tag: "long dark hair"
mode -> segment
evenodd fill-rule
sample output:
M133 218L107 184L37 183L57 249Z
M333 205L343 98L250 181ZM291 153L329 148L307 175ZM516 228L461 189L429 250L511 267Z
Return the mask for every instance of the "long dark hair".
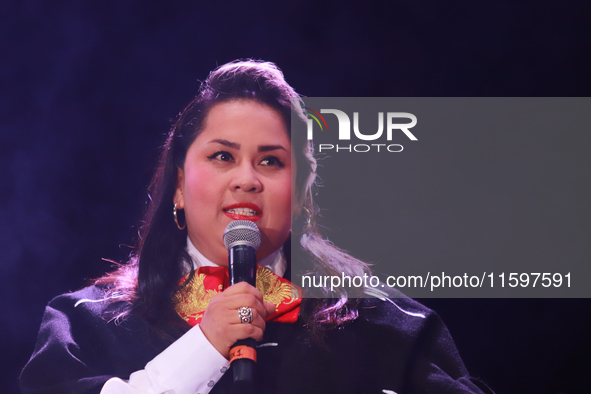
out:
M214 70L202 84L196 97L179 115L170 131L163 147L157 168L149 188L150 203L140 230L138 243L128 262L115 271L97 280L96 284L106 285L110 299L126 302L128 306L118 317L123 317L131 311L138 314L156 331L162 335L170 335L176 328L180 329L172 300L179 288L178 281L190 266L190 257L186 251L187 229L179 230L173 218L173 198L177 185L177 171L183 168L187 151L202 129L209 110L218 103L234 100L254 100L275 109L281 114L287 130L291 130L292 111L305 123L300 97L285 80L281 71L272 63L248 60L225 64ZM293 254L301 273L316 275L362 275L369 272L367 265L342 251L320 236L315 225L318 209L314 206L312 190L316 179L316 163L312 144L306 138L304 133L289 132L297 164L296 188L299 204L307 210L302 210L304 216L310 214L312 225L304 235L295 236L293 245L290 238L286 240L283 250L289 265ZM322 289L324 297L304 301L301 315L312 330L317 331L334 327L356 318L357 314L356 302L343 290L331 295L327 289Z

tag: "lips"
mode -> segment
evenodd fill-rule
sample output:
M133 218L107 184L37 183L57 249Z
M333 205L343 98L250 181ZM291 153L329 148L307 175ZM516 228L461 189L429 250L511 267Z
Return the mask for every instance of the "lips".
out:
M223 208L224 214L234 220L241 220L258 221L262 216L262 209L255 204L251 203L236 203Z

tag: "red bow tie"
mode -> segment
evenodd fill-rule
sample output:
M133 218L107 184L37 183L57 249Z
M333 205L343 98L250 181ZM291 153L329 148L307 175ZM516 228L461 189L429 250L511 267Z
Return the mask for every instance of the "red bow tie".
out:
M212 297L226 289L229 285L228 267L200 267L194 275L190 282L177 293L174 300L177 313L192 326L199 324ZM262 293L264 301L275 303L276 311L265 320L284 323L295 323L299 315L301 300L301 289L287 280L280 277L264 267L257 265L256 286ZM191 274L187 274L179 283L184 283Z

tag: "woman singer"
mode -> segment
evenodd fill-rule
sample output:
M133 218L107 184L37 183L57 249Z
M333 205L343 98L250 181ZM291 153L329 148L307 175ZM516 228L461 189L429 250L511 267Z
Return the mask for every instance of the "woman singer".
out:
M389 299L379 294L349 294L342 289L303 299L300 290L289 282L292 259L306 275L361 275L369 273L369 267L322 238L315 228L316 209L311 191L317 173L313 150L304 133L291 133L292 101L297 115L305 122L297 94L273 63L248 60L229 63L215 69L203 83L196 98L180 113L167 138L150 189L151 200L135 249L128 262L80 291L55 297L46 308L35 351L21 375L22 393L230 393L238 390L232 379L230 359L238 357L232 346L239 340L254 338L257 342L254 388L255 393L472 393L490 392L480 383L469 376L446 328L433 312L413 300L402 298ZM243 282L229 286L228 253L223 239L226 227L235 220L254 221L260 232L260 246L257 251L257 288Z

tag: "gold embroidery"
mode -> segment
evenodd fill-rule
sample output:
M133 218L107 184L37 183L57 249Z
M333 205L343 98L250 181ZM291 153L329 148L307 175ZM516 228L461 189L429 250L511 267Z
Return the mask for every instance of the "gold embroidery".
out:
M184 318L194 318L196 319L201 318L211 299L211 298L223 290L221 283L218 287L218 289L213 289L205 290L204 285L205 274L194 275L192 280L176 294L174 301L176 305L175 310Z
M298 292L296 288L289 283L280 281L278 276L277 276L267 269L258 265L257 270L256 287L262 292L264 301L274 303L277 309L281 303L290 304L298 299Z

